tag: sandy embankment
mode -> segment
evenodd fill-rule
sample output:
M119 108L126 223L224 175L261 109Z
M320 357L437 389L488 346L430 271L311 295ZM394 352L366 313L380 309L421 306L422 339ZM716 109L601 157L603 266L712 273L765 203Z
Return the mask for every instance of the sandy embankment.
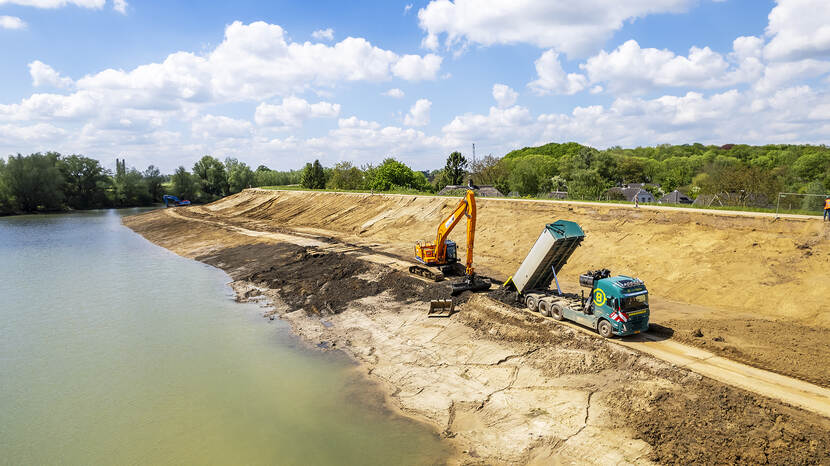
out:
M526 313L520 313L478 296L463 305L462 312L447 320L426 319L423 300L448 290L407 277L380 262L397 263L382 245L364 241L359 245L327 244L326 236L299 236L282 228L302 226L306 232L324 226L335 233L342 215L362 216L373 209L377 216L362 223L354 234L366 235L374 227L378 235L391 235L398 218L389 205L375 206L364 199L340 211L308 213L302 209L303 197L296 193L267 197L254 191L202 208L179 210L193 219L174 217L162 211L124 219L126 224L152 241L179 253L223 268L236 280L235 287L243 298L265 293L275 304L274 310L292 323L299 334L314 343L325 342L350 354L365 367L369 376L389 386L390 402L409 415L429 422L459 447L458 462L534 462L568 461L601 463L684 462L822 462L830 451L830 426L826 419L707 380L689 372ZM417 233L414 220L397 226L400 239ZM239 225L256 226L262 237L239 234L233 229ZM223 218L223 226L199 221L206 218ZM354 253L373 256L372 262L354 258ZM491 252L486 267L498 271ZM305 216L316 218L314 225L298 221ZM278 213L279 219L267 219L267 212ZM433 198L432 204L453 203Z
M637 276L645 281L652 295L652 321L664 327L671 337L732 359L830 387L830 339L825 337L830 329L830 307L826 306L830 280L830 226L819 219L758 217L728 212L636 209L627 207L513 200L479 199L475 258L478 269L502 280L514 272L545 224L557 219L573 220L583 227L587 238L560 275L566 289L577 290L576 274L589 269L610 268L612 272ZM319 234L368 247L406 259L412 255L412 244L418 239L432 239L438 220L455 206L456 199L410 196L271 191L254 189L229 197L205 207L204 213L230 223L265 231L285 228ZM451 235L461 247L465 244L463 227Z

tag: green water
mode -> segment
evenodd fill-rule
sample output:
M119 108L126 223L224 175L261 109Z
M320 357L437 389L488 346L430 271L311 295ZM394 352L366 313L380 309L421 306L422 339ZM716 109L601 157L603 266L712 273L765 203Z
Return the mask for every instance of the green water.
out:
M298 341L284 322L263 320L259 306L234 303L226 274L206 265L177 256L150 243L120 224L120 216L134 212L110 210L75 214L0 218L0 464L438 464L448 455L438 438L426 427L384 411L379 394L342 355L309 350Z

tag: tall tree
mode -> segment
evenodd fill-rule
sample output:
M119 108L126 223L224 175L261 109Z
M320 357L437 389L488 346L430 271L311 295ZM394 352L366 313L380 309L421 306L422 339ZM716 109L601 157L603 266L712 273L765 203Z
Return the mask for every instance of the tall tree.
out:
M205 155L198 161L194 164L193 173L201 180L202 190L207 193L217 197L226 195L228 191L228 180L225 166L217 159L209 155Z
M97 160L77 155L60 158L57 165L65 182L63 189L67 206L77 209L99 208L107 204L106 191L110 184L110 178L107 172ZM120 161L116 165L120 167Z
M42 207L47 210L56 210L62 208L63 194L63 178L57 165L60 154L50 152L45 154L37 153L26 156L20 155L9 157L3 172L3 184L8 193L13 200L12 205L14 209L29 212L35 211Z
M455 151L448 156L444 170L444 173L449 184L454 185L459 185L463 184L465 172L468 164L467 160L460 152Z
M159 202L162 200L163 192L163 185L165 177L161 175L160 170L153 165L149 165L143 174L146 185L152 202Z
M197 194L196 183L194 179L195 175L191 175L184 166L179 166L171 177L172 187L172 193L176 196L182 199L193 200L195 199Z
M227 158L225 164L228 175L228 179L229 193L236 193L241 191L246 188L253 186L255 182L254 172L244 163L240 162L234 158Z
M321 189L325 188L326 180L325 172L319 160L315 160L313 164L309 163L304 167L300 183L302 187L309 189Z

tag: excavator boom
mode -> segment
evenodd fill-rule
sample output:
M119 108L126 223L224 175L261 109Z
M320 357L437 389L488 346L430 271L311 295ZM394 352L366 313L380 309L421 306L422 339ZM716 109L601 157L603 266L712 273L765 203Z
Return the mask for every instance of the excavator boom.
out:
M459 283L453 284L454 293L467 290L480 290L489 289L490 284L475 277L475 270L473 266L473 257L476 222L476 208L475 195L473 189L468 189L464 198L460 201L451 214L442 220L438 227L434 244L418 242L415 247L416 259L427 265L442 266L455 262L455 258L448 258L448 236L463 217L467 217L465 276L465 280ZM443 278L440 274L434 274L426 268L412 265L410 272L436 280Z

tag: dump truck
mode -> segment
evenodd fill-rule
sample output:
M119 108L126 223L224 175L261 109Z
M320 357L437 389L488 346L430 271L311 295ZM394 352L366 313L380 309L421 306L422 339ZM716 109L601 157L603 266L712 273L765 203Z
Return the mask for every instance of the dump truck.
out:
M648 330L650 312L648 302L648 292L642 280L624 275L612 276L608 269L589 271L579 276L580 286L591 290L586 298L584 289L580 295L563 293L559 283L558 274L585 238L585 234L579 225L571 221L559 220L545 226L541 234L514 275L503 285L516 291L516 298L530 310L558 320L569 320L596 330L603 338L632 335ZM555 289L550 288L555 283Z

